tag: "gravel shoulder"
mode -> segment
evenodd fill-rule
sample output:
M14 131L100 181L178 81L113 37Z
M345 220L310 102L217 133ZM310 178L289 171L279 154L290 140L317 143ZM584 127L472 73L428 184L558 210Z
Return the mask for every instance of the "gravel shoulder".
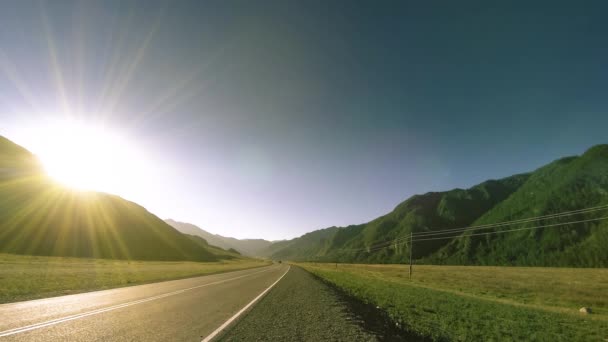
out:
M262 299L234 325L227 330L218 340L223 341L378 341L379 339L374 333L366 330L344 300L342 300L336 291L299 267L292 266L287 275Z

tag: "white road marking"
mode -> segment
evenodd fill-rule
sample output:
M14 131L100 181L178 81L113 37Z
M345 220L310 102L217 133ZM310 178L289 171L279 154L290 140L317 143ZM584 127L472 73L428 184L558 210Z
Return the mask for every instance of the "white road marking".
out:
M271 289L290 271L290 265L287 270L277 281L272 284L265 290L259 295L223 324L209 335L200 342L209 342L221 332L249 308L254 304L262 297Z
M195 289L199 288L223 283L271 270L271 268L240 276L210 283L200 285L167 293L134 301L116 305L87 312L51 320L22 327L6 330L0 332L0 337L4 337L21 333L61 323L111 311L126 307L151 301L179 294Z

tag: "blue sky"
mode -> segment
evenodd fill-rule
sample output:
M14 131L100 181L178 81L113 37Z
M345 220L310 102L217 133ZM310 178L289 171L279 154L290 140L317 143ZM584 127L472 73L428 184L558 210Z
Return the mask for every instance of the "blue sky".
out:
M139 203L161 217L190 222L212 232L234 237L291 238L319 228L365 222L386 213L412 194L471 186L484 180L529 171L562 156L579 154L594 144L606 143L608 58L606 8L604 2L515 1L493 4L486 1L267 1L87 2L53 1L49 2L5 1L0 16L0 133L36 151L26 141L50 120L77 120L118 130L153 162L116 193ZM121 168L135 167L127 162Z

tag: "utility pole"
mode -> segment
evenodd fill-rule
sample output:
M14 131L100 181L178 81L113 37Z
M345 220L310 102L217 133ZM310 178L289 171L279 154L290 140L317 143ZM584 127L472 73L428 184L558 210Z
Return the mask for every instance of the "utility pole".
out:
M413 241L413 231L411 231L410 234L410 253L409 270L409 278L411 281L412 273L412 259Z

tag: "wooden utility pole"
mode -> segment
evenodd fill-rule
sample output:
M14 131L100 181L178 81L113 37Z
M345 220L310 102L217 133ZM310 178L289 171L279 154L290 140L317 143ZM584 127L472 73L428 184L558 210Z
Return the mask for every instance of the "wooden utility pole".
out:
M409 278L411 281L412 273L412 259L413 241L413 230L410 234L410 253L409 270Z

